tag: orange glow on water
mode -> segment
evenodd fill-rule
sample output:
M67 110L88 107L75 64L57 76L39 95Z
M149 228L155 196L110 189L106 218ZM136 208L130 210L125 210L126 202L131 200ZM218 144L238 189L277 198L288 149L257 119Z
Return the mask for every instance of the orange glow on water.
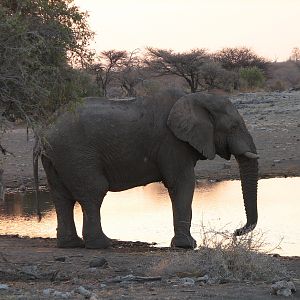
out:
M167 246L173 234L171 203L164 187L160 184L151 184L145 187L140 187L118 193L108 193L102 206L101 213L103 229L108 236L116 239L153 242L157 242L161 245ZM284 237L280 254L291 255L299 255L300 249L300 208L299 204L300 194L300 178L259 180L258 206L259 218L257 229L266 232L266 237L271 247L277 245L281 238ZM246 218L243 203L241 190L239 181L225 181L212 184L202 184L194 191L192 233L196 240L200 238L200 224L217 229L225 228L231 231L244 224ZM0 234L17 234L34 237L56 237L56 215L49 194L43 194L43 220L38 224L35 214L35 206L34 197L31 193L23 197L19 194L8 196L4 202L0 203ZM75 205L75 216L77 231L81 236L82 216L80 205Z

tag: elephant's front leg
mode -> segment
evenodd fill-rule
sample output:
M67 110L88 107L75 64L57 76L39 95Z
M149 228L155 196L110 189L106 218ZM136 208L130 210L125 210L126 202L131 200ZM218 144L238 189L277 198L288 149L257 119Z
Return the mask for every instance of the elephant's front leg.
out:
M171 242L171 247L192 248L196 248L196 242L190 233L191 222L192 216L192 202L195 184L195 178L193 169L189 169L180 174L176 176L176 180L171 183L171 185L167 185L170 196L172 202L174 231L175 234Z

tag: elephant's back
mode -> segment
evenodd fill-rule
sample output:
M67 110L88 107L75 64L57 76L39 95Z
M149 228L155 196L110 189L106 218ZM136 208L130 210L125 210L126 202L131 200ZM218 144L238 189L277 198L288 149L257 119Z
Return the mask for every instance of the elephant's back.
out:
M93 144L100 140L110 143L120 144L123 140L124 144L129 138L133 139L137 139L142 136L145 136L150 129L150 124L153 119L150 115L152 110L147 108L143 103L142 99L118 100L111 100L92 97L94 98L86 98L74 109L60 114L56 119L46 130L45 138L48 144L51 144L51 149L61 149L67 147L78 147L87 143Z

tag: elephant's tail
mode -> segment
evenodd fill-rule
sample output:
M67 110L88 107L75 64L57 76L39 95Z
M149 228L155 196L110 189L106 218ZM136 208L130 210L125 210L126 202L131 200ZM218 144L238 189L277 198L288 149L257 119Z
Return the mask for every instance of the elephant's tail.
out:
M41 154L41 147L39 139L36 136L35 140L35 144L33 150L33 165L34 181L35 191L36 205L36 209L38 220L41 221L42 217L41 210L40 210L39 191L39 187L38 168L38 161Z

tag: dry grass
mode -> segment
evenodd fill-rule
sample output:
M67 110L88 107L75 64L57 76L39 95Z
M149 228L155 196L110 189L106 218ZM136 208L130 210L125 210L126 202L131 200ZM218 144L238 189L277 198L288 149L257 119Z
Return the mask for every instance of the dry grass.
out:
M200 244L201 246L195 251L190 251L170 252L151 269L152 274L161 276L198 277L207 274L213 282L231 282L236 281L240 282L247 281L271 281L283 278L288 276L287 270L279 260L269 255L270 251L274 251L274 248L267 251L263 233L255 231L243 236L237 238L233 237L231 232L227 231L206 230L202 225L201 232L202 238Z

